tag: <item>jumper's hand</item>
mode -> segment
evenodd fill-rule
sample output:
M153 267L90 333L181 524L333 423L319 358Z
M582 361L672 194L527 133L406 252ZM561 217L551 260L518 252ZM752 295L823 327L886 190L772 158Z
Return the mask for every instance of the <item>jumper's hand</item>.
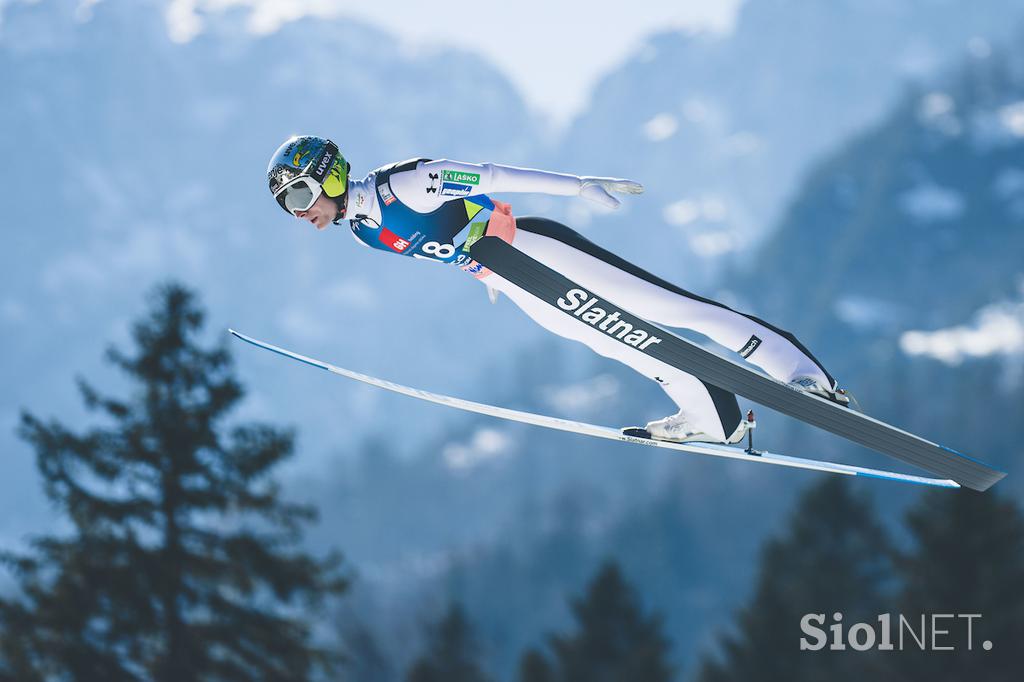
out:
M620 205L620 200L613 196L612 193L629 194L641 194L645 190L641 184L630 180L606 177L581 177L580 196L613 209Z

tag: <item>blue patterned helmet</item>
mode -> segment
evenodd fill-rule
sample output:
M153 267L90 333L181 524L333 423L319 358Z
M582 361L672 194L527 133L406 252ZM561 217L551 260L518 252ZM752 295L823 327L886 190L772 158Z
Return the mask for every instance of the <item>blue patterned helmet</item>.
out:
M267 174L270 191L283 209L290 214L307 210L313 205L322 193L335 200L340 214L347 203L348 175L350 167L336 145L328 139L314 136L293 136L284 142L274 154L268 166Z

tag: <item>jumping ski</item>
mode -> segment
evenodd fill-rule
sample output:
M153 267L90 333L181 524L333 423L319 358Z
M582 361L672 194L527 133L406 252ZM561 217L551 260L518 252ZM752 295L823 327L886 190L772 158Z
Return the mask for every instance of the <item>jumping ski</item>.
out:
M975 490L985 491L1006 474L960 453L820 397L792 387L751 368L710 352L651 323L598 296L496 237L486 236L473 243L470 253L473 259L518 287L583 324L588 324L580 315L581 311L600 309L621 322L610 330L590 324L618 341L703 381L820 428Z
M628 435L617 429L485 404L429 392L359 373L290 351L229 329L231 334L247 343L329 372L387 390L445 406L513 421L600 438L697 454L853 476L862 476L939 487L956 488L961 486L954 480L924 477L831 462L800 458L724 445L704 443L675 443Z

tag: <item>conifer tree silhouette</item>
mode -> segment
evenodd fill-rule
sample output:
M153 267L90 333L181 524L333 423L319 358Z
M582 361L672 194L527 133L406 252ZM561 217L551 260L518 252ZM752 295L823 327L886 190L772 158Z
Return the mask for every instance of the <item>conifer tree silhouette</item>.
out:
M262 423L228 424L226 418L244 396L225 346L201 347L198 337L205 316L192 292L172 282L156 289L148 314L133 329L134 349L128 354L111 348L107 358L127 375L133 389L126 399L102 395L85 381L78 382L86 406L103 419L82 433L24 412L19 433L33 447L47 496L69 522L71 532L34 538L28 553L5 553L2 558L16 577L20 594L0 601L0 679L97 681L301 680L330 665L333 656L314 644L308 616L314 606L346 589L337 554L315 559L300 549L301 527L314 518L314 509L282 501L271 472L293 452L293 433Z

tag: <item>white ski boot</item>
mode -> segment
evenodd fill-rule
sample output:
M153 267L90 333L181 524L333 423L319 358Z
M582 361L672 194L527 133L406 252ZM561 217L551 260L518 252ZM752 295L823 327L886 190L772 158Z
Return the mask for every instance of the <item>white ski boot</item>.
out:
M684 411L680 410L676 414L657 420L649 422L644 428L636 427L629 427L622 429L623 434L679 443L698 442L722 444L734 444L740 442L751 427L753 423L743 419L733 433L725 440L718 439L700 430L690 422Z
M850 402L850 397L845 389L838 388L838 385L830 388L823 384L817 379L811 376L799 376L789 380L789 386L824 398L843 406L848 406Z

